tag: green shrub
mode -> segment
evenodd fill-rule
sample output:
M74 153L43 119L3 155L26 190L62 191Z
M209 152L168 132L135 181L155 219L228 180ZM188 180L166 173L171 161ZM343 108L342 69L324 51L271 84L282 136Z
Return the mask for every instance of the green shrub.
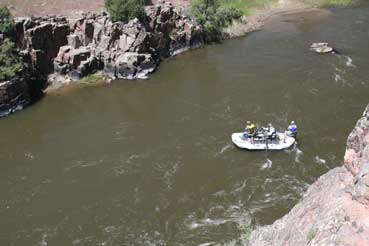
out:
M22 64L19 57L16 47L14 43L8 39L5 39L0 47L0 81L6 80L11 78L15 76L22 68Z
M225 27L232 23L232 20L239 19L240 19L243 15L242 11L232 7L220 7L217 11L217 17L222 27Z
M131 19L137 18L141 20L145 18L146 15L144 10L144 6L146 2L146 0L105 0L105 6L111 17L113 22L120 21L127 22Z
M0 33L2 33L8 35L12 34L14 30L14 22L10 12L8 8L6 7L0 7Z
M190 9L191 13L199 23L204 25L204 24L212 18L215 14L219 5L219 1L215 0L191 0L190 5Z
M192 0L190 3L190 9L192 16L196 19L198 23L204 26L206 34L206 40L209 42L219 41L221 38L221 29L227 26L235 19L239 19L244 14L239 10L233 7L226 6L221 4L220 0Z

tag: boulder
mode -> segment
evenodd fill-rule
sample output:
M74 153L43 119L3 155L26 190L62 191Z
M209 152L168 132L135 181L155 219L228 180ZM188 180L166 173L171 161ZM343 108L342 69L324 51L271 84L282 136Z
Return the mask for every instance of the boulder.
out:
M135 37L130 36L124 33L120 36L119 47L122 51L127 52L125 51L130 51L132 47L135 42Z
M333 53L334 51L334 49L327 44L329 43L321 42L319 43L315 43L311 44L310 49L315 52L319 54L324 54Z
M149 73L153 72L157 66L154 60L150 54L139 54L135 52L125 52L116 59L114 65L109 64L107 70L108 74L114 74L114 77L119 78L127 79L144 78Z
M88 75L95 73L103 68L103 64L101 61L101 60L94 56L92 56L87 59L88 60L81 61L80 65L75 69L71 70L68 75L71 79L76 81Z
M71 50L69 54L71 67L72 69L76 69L81 63L83 61L87 60L91 55L91 51L86 47L81 47L78 49Z
M59 50L59 52L57 56L54 60L55 63L55 61L65 63L69 63L70 58L68 54L73 48L74 47L68 46L62 46Z
M0 82L0 117L5 116L23 108L31 103L31 97L30 99L29 89L25 79L20 76L16 76L10 80Z
M112 38L109 36L103 35L101 38L101 40L98 45L98 49L99 48L103 50L109 50L113 42Z
M191 48L190 45L189 38L188 40L187 33L184 31L180 32L179 32L172 35L171 38L169 49L169 54L172 56L185 51Z
M130 22L123 26L122 35L120 38L120 43L119 47L124 51L129 51L133 52L144 53L148 52L149 45L149 41L150 37L145 28L138 20L139 19L135 19L130 21Z
M70 34L68 37L68 44L71 48L76 49L78 49L81 45L82 47L82 43L79 36L75 34Z

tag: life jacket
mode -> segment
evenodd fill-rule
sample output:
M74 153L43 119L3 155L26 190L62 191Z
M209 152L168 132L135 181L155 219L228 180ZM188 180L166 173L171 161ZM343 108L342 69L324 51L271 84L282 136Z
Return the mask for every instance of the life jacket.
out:
M295 124L293 124L289 126L288 129L289 131L293 132L297 132L297 125Z
M255 131L255 125L252 123L251 123L245 127L247 128L245 129L248 134L253 134Z

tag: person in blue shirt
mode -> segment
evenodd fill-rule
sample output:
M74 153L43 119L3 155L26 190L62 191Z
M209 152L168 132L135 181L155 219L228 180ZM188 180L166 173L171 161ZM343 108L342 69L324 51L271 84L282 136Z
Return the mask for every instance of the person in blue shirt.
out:
M291 122L287 129L287 133L289 136L296 137L297 135L297 126L295 122L296 121L291 121Z

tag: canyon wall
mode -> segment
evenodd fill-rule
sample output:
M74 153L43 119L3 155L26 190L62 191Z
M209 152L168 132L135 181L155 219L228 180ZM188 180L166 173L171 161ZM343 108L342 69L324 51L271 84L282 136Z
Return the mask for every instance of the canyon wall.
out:
M145 6L146 18L143 20L133 19L127 23L119 22L112 22L105 12L98 13L84 12L69 17L61 16L54 16L23 18L16 19L15 26L17 43L26 66L22 74L11 80L0 82L0 117L7 115L28 105L42 94L42 90L48 85L45 81L48 76L48 83L61 82L68 82L72 80L78 80L85 76L92 74L100 70L107 76L113 79L128 79L145 78L159 66L161 59L173 56L185 51L204 46L204 29L185 14L182 6L175 7L170 3L161 2L155 5Z
M369 245L369 104L363 115L359 120L348 138L343 166L335 168L323 175L314 183L310 187L302 199L287 215L268 226L258 228L252 232L249 242L250 245L274 245L349 245L362 246Z

